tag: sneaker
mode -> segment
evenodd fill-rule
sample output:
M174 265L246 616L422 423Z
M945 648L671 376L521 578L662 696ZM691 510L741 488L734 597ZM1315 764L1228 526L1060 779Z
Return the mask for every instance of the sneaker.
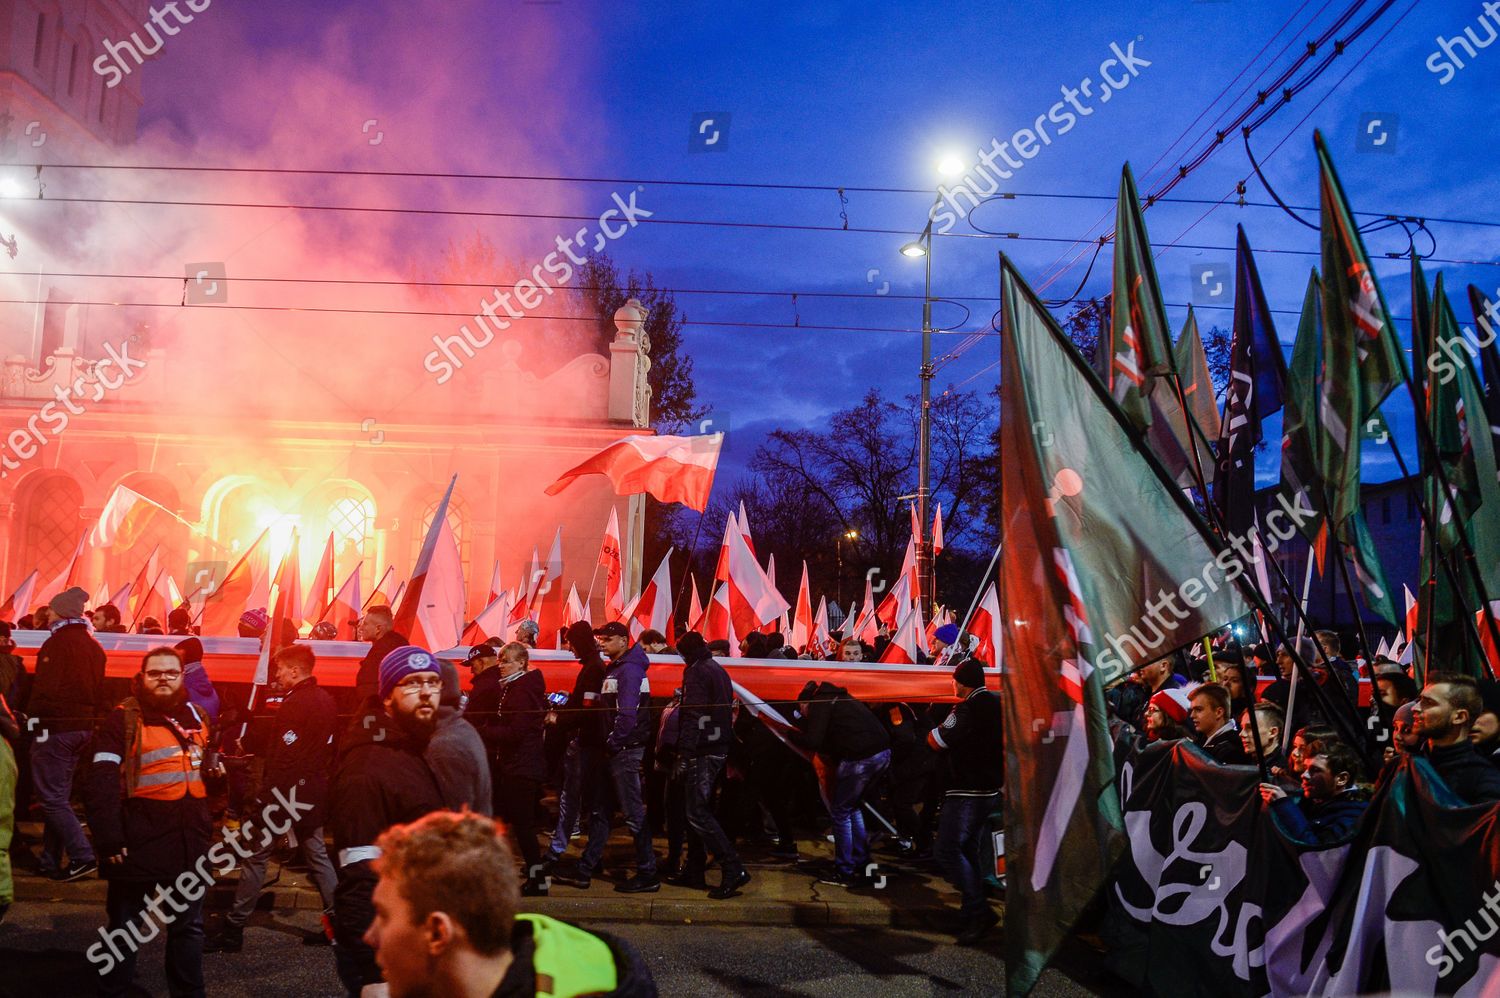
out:
M205 941L203 949L205 953L240 953L243 947L243 927L229 922L225 921L214 934Z
M626 881L616 884L614 891L621 893L654 893L659 891L661 882L654 873L649 876L638 874Z
M964 946L972 946L978 943L999 923L1000 919L992 910L987 909L977 920L966 925L956 938L957 945Z
M843 887L847 889L852 889L864 886L862 879L854 874L845 874L835 869L820 876L818 880L818 884Z
M736 896L741 893L741 889L751 881L751 875L742 868L732 873L728 872L724 874L720 885L709 891L708 897L715 900L725 900Z
M97 872L98 868L97 862L90 861L83 863L75 863L50 875L53 880L66 883L80 880Z

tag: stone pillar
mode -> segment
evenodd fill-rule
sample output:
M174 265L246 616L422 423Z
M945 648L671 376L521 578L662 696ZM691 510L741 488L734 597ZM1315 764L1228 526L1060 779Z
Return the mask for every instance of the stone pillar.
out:
M643 326L648 313L637 299L632 298L615 312L616 337L610 345L611 368L608 416L612 420L643 428L649 425L650 387L647 378L650 366L649 354L650 342Z

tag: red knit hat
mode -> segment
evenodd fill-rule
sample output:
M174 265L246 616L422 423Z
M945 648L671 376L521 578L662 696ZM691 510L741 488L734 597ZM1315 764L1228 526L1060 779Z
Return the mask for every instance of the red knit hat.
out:
M1157 708L1178 724L1186 723L1189 715L1189 695L1183 690L1178 688L1162 689L1150 698L1149 704Z

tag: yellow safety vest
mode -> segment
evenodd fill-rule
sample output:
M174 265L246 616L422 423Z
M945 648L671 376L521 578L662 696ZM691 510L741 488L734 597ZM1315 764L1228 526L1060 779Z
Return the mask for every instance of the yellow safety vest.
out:
M516 919L531 922L535 944L533 959L537 995L553 998L575 998L586 995L608 994L617 988L618 978L613 954L606 941L580 928L536 913L520 913Z

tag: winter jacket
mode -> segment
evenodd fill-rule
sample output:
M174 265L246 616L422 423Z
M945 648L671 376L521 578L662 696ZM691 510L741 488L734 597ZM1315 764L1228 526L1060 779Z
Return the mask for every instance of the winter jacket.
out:
M1453 745L1428 749L1426 756L1447 786L1458 796L1471 805L1500 800L1500 770L1493 766L1475 750L1471 742L1466 739Z
M213 684L201 662L189 662L184 665L184 686L187 692L189 701L203 709L213 724L218 725L221 711L221 700Z
M334 931L337 946L346 947L348 965L356 967L363 984L373 984L383 980L373 954L361 939L373 919L372 893L378 879L369 862L380 855L373 842L388 828L413 821L445 806L440 788L422 755L427 745L402 731L385 711L362 713L345 733L334 778L330 788L327 826L335 843L338 881L335 893Z
M565 708L558 712L557 730L566 738L578 737L582 746L598 748L603 746L606 732L604 711L600 711L600 693L608 669L597 652L580 661L580 669Z
M1254 761L1245 750L1240 734L1233 726L1229 725L1216 732L1203 743L1202 748L1218 762L1225 765L1252 765Z
M802 748L828 756L836 760L852 760L865 759L889 748L890 742L885 730L867 706L851 697L846 689L824 681L816 689L809 700L801 701L799 729L790 733L791 740Z
M106 654L90 632L86 622L80 621L59 627L44 641L38 652L35 672L26 713L40 720L46 729L59 732L89 730L94 727L96 719L108 709L104 683Z
M355 693L361 709L360 713L370 706L368 699L377 697L379 685L379 666L384 657L392 651L409 643L406 637L394 631L390 631L372 642L370 649L360 662L356 676Z
M441 706L438 710L437 728L427 746L424 757L440 788L446 807L455 811L467 807L477 813L489 816L493 815L493 794L492 773L488 750L478 731L455 706Z
M649 707L649 681L646 675L649 663L646 653L637 642L609 666L600 690L600 703L605 712L606 731L605 748L610 755L626 749L644 747L650 739L651 719Z
M562 998L586 995L604 998L653 998L659 993L647 964L630 943L604 932L590 931L540 914L520 913L515 920L511 938L513 961L491 998L532 998L539 994ZM538 978L547 979L546 991L539 991Z
M298 800L314 807L299 823L298 828L309 831L320 827L324 822L329 783L334 765L334 742L338 724L337 709L333 697L318 685L315 677L308 677L288 690L277 713L271 718L263 754L265 762L260 799L270 803L277 788L287 795L295 786Z
M89 824L104 874L108 879L155 882L174 880L208 854L212 829L207 797L184 796L172 801L125 795L123 771L129 764L131 735L126 729L126 710L122 705L109 712L96 733L84 797ZM138 714L140 726L170 730L172 721L189 736L201 730L202 722L190 704L185 702L166 715L142 703ZM104 864L102 858L119 853L123 847L128 853L120 864Z
M713 657L709 656L687 666L683 673L683 698L677 723L678 733L677 749L683 759L727 755L732 735L732 684L726 671Z
M944 753L947 772L946 793L952 796L986 796L998 793L1004 781L1005 758L1004 754L1002 708L999 696L993 691L981 687L953 707L945 719L928 734L928 744L934 749Z
M1356 786L1326 801L1314 802L1307 798L1288 796L1273 801L1271 807L1281 826L1290 837L1304 844L1329 844L1341 841L1351 836L1369 803L1370 793Z

